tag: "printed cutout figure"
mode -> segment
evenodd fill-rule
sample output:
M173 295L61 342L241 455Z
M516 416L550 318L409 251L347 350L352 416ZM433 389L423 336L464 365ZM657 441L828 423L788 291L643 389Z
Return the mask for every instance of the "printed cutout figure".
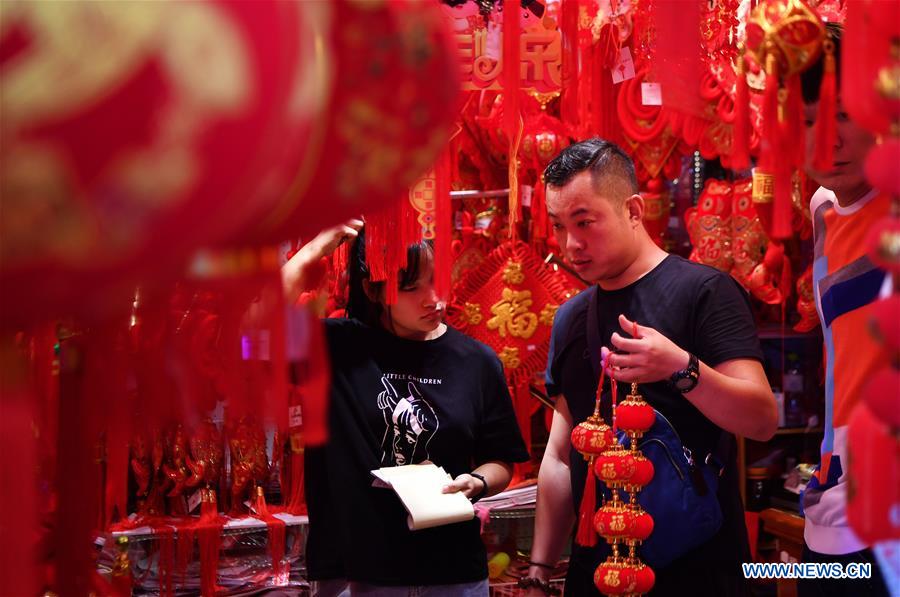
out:
M416 385L412 382L408 382L408 395L401 397L395 388L386 378L381 377L385 390L379 393L377 403L384 416L386 428L382 443L382 466L414 464L429 459L427 448L429 442L436 432L439 426L437 417L432 407L423 397Z

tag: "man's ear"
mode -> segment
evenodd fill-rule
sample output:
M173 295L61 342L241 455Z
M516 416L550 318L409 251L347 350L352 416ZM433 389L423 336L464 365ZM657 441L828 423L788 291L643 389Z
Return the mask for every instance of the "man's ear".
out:
M625 200L626 215L630 223L638 225L642 224L645 211L645 203L643 197L639 194L633 194Z

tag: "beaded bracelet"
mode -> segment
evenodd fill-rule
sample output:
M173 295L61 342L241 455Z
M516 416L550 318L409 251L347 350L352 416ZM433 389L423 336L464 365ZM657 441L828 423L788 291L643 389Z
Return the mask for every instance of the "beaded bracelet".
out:
M557 587L551 586L549 582L533 577L523 577L519 579L517 584L518 588L526 589L531 588L536 588L542 591L545 595L552 596L561 595L561 590Z

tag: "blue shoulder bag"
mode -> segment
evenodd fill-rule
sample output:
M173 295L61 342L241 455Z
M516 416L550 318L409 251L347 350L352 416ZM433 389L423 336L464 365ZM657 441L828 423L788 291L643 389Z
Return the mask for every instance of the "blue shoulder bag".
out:
M727 445L730 435L722 432L715 451L698 460L684 444L667 418L655 409L656 419L654 425L639 440L639 449L654 465L654 478L638 495L638 503L654 518L654 531L639 549L642 559L653 568L663 568L681 556L711 539L722 525L722 511L717 497L718 479L723 468L718 457ZM599 380L600 364L600 346L596 288L592 288L593 295L588 303L587 325L588 345L593 369ZM620 430L617 438L625 448L630 448L630 438Z

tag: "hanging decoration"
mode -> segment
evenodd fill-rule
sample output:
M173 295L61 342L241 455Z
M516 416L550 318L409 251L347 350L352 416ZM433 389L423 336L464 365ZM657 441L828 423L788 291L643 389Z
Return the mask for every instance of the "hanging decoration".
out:
M478 266L467 274L454 288L451 302L448 307L447 322L464 333L488 345L498 356L503 365L507 380L510 386L519 425L527 446L531 445L531 418L541 405L529 395L529 386L536 373L544 369L548 353L551 327L557 308L571 296L564 278L550 267L523 241L504 241Z
M818 58L825 35L824 24L814 10L803 0L763 0L753 10L746 25L746 58L754 60L754 66L765 71L766 80L763 104L763 124L759 165L754 174L754 202L768 234L775 239L786 239L791 233L791 196L793 171L805 165L804 144L796 141L804 136L802 106L798 75Z
M614 410L613 415L614 424L623 434L623 438L614 442L611 447L597 458L593 467L597 477L605 482L611 494L611 500L605 503L594 515L595 531L611 545L612 554L595 570L594 581L598 589L606 595L639 595L649 592L655 583L655 575L652 569L641 561L637 554L639 545L650 536L654 527L654 520L638 503L639 491L653 480L654 470L652 462L642 455L638 446L639 438L654 425L655 415L653 408L644 401L638 390L638 384L632 383L630 392L624 401L615 405L615 389L613 393ZM623 502L619 494L622 489L629 494L629 502ZM620 548L623 544L628 550L627 556L620 554ZM623 447L624 436L628 437L628 448Z

